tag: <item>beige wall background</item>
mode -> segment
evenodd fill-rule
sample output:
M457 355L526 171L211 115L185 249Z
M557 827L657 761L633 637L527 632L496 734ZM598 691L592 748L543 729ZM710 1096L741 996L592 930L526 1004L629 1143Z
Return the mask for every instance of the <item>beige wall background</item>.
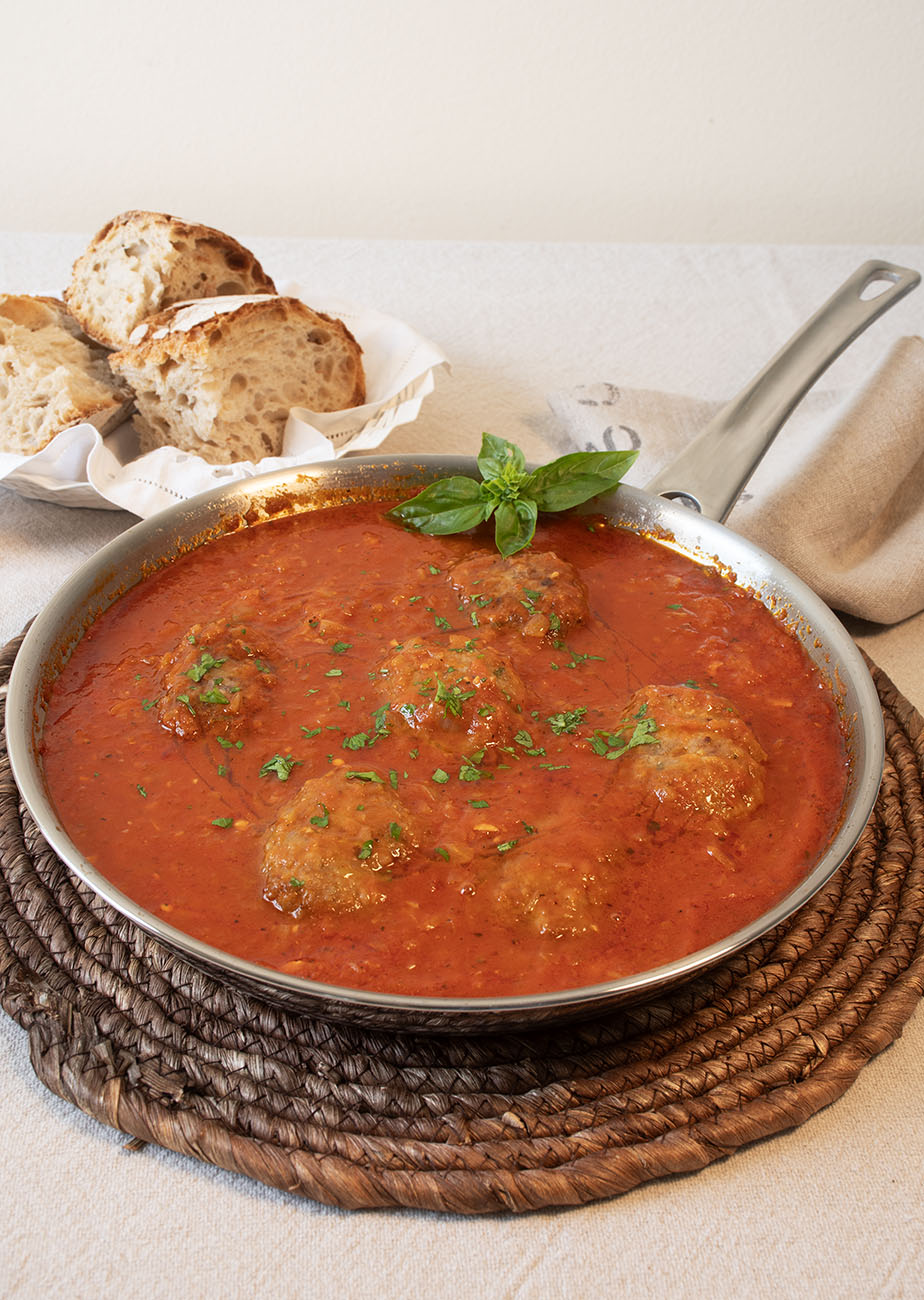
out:
M469 0L225 0L144 0L12 3L3 0L0 30L0 83L3 93L0 229L91 231L125 207L153 207L250 235L563 240L907 243L924 241L924 7L920 0Z

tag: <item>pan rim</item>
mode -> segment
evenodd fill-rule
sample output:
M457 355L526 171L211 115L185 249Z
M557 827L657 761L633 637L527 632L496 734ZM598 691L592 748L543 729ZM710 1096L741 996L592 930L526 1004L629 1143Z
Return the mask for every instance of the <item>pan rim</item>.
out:
M249 526L271 516L281 492L310 499L322 486L332 493L369 488L383 474L421 483L452 472L478 476L474 458L410 454L348 458L264 474L213 489L132 526L78 568L33 621L15 658L7 691L6 741L13 776L25 804L47 843L69 869L115 911L192 963L202 965L266 997L336 1020L371 1014L376 1024L450 1031L469 1027L506 1029L633 1004L705 972L786 920L820 889L852 852L872 812L882 775L886 744L878 695L860 651L836 616L803 581L768 554L727 527L627 484L593 504L616 522L640 530L633 513L662 541L702 564L718 561L731 572L743 555L763 578L760 588L740 583L765 603L781 589L804 624L801 633L788 624L818 664L804 637L820 641L832 661L828 681L853 730L853 773L839 825L812 869L795 888L758 918L705 948L650 970L604 982L537 994L461 998L386 993L323 983L262 966L198 940L136 904L86 859L61 825L43 782L38 747L42 721L41 699L53 678L48 662L55 652L60 666L91 622L126 586L113 590L118 573L132 560L140 568L134 582L174 558L168 551L157 564L146 558L160 545L202 544L257 507ZM69 636L62 645L62 626L68 624ZM93 592L98 605L88 608Z

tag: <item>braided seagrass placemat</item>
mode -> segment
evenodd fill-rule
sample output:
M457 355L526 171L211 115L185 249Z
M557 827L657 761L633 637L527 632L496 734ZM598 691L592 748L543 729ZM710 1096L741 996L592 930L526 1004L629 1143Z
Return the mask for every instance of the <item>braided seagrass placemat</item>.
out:
M410 1207L469 1213L581 1204L616 1195L648 1179L695 1170L754 1140L799 1124L843 1093L867 1061L897 1037L924 989L924 722L886 677L873 667L887 731L887 769L874 814L852 858L796 916L716 970L655 1001L590 1022L527 1034L468 1037L401 1036L300 1017L225 987L166 951L77 882L45 844L19 800L2 744L0 751L0 1005L28 1031L32 1066L47 1088L141 1143L152 1142L310 1198L343 1207ZM18 643L0 653L0 707Z

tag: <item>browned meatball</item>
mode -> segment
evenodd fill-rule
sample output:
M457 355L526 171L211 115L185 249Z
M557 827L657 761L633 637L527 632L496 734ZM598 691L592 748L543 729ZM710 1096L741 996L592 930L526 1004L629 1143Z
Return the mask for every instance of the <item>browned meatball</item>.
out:
M767 756L752 731L728 699L711 691L683 686L646 686L632 696L624 713L629 722L614 734L628 741L640 721L645 740L619 756L614 779L633 784L641 801L651 800L667 816L728 822L745 815L764 801L763 768Z
M555 937L575 935L602 928L618 915L618 900L608 879L607 865L604 859L575 862L569 856L560 862L547 838L534 846L526 841L506 855L497 877L488 885L496 902L496 915L502 920L509 918L518 924L524 920L537 933Z
M388 878L418 844L415 820L387 780L350 780L345 769L338 769L305 782L293 799L280 810L265 839L262 866L265 898L283 911L297 915L350 912L384 901Z
M526 700L526 689L517 671L497 651L461 637L451 637L445 646L417 640L400 648L384 661L379 673L378 691L410 728L424 732L432 739L453 749L461 741L462 747L475 750L508 742L521 727L520 713Z
M524 550L506 558L496 554L477 555L454 565L449 574L451 584L459 592L466 607L475 612L479 623L500 627L508 625L519 627L523 635L537 638L546 636L559 637L585 618L587 613L587 595L574 567L553 553Z
M156 712L161 725L183 739L193 738L212 730L225 737L237 734L253 713L275 681L275 676L268 664L248 641L245 628L219 621L208 624L195 624L175 647L161 658L159 665L161 688L156 704Z

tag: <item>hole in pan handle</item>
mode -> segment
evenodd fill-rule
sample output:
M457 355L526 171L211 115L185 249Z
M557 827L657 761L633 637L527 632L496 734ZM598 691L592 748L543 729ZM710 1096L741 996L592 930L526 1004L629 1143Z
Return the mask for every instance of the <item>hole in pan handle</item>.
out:
M645 486L648 492L680 502L715 520L724 520L778 432L800 400L832 362L873 322L921 282L919 272L879 260L871 260L860 266L736 397L722 408L670 465Z

